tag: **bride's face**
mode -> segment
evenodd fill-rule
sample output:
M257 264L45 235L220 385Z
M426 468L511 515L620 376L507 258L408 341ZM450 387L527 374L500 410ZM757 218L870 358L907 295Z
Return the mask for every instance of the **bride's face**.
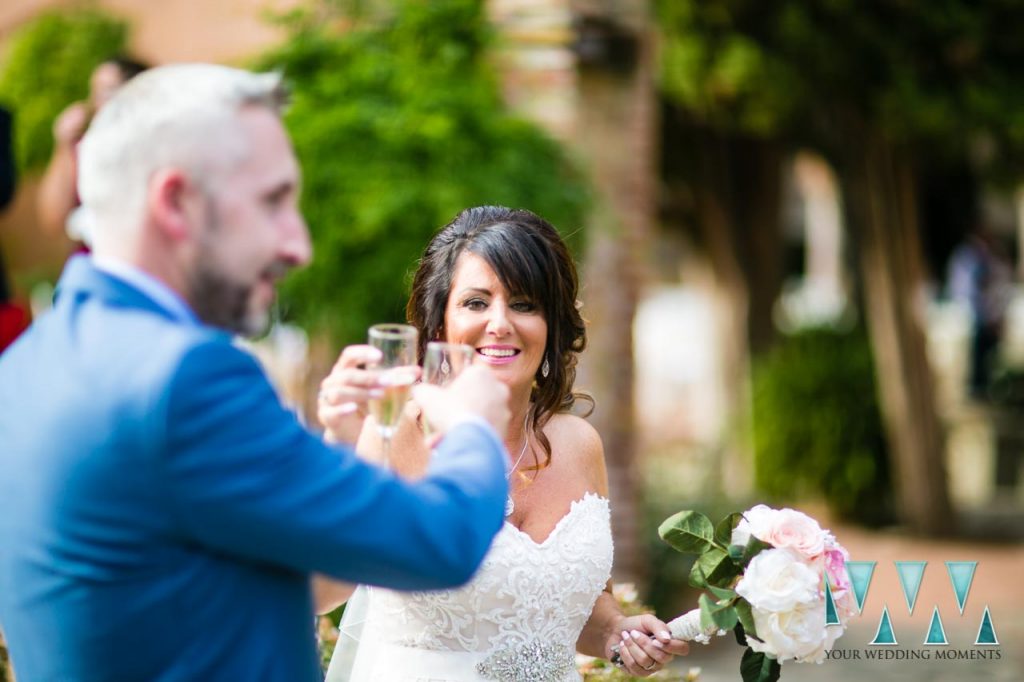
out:
M502 382L512 388L531 385L543 359L547 338L547 322L537 303L527 298L510 294L487 262L474 254L464 251L457 261L445 313L446 341L467 344L475 348L478 361L490 367Z

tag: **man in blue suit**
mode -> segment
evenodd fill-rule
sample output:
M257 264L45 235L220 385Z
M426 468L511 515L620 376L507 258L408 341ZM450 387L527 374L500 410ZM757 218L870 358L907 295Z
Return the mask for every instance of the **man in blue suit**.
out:
M95 232L93 256L72 258L58 284L55 306L0 358L0 621L18 680L320 681L308 575L319 572L349 581L405 589L441 588L461 584L473 574L503 520L507 459L501 439L508 420L507 391L483 368L470 369L448 390L418 386L423 413L445 435L427 477L407 483L313 437L281 406L256 361L233 345L231 333L263 329L278 277L311 258L309 235L298 208L299 168L278 114L282 99L278 77L209 65L179 65L152 70L127 84L96 117L80 148L80 191Z

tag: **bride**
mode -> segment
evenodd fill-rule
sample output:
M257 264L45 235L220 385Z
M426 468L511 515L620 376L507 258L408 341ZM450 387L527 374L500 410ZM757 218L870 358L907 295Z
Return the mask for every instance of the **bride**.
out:
M581 396L573 391L577 358L585 345L585 330L577 301L578 279L570 254L553 226L529 211L479 206L463 211L428 244L415 275L406 315L419 330L419 357L430 339L467 344L476 349L476 362L488 366L509 387L511 418L506 444L512 461L506 519L477 575L462 589L406 594L378 588L362 588L366 619L350 671L340 641L326 681L447 682L563 682L579 679L574 663L575 651L610 659L615 645L621 648L619 665L635 676L648 676L688 649L686 643L670 639L666 625L652 615L624 616L611 593L612 546L606 472L599 434L583 419L568 413ZM356 402L372 381L362 365L375 359L369 346L348 347L322 385L319 415L332 439L357 442L360 453L378 459L382 448L376 431ZM415 477L426 471L429 455L416 409L410 402L392 444L390 465L402 475ZM332 609L350 590L320 578L315 587L320 610Z

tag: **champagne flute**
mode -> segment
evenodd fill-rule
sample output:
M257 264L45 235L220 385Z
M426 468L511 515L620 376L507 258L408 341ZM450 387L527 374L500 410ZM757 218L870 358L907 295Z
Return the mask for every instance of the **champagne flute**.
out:
M415 327L399 324L378 324L370 327L368 334L369 345L381 351L382 357L377 365L378 379L382 395L369 401L368 407L377 424L382 443L382 452L385 464L389 461L391 440L416 377L415 371L418 333Z
M464 344L457 344L435 341L427 344L423 365L423 382L443 386L455 379L464 369L472 364L475 356L475 349L471 346ZM424 418L422 424L424 435L429 436L432 430L428 420Z

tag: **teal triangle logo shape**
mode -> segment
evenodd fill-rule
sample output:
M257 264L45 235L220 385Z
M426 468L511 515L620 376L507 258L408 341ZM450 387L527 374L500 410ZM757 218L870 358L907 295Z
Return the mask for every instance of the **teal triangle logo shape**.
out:
M912 614L918 594L927 562L923 561L896 561L895 563L908 609L909 613Z
M868 589L870 585L876 563L875 561L847 561L845 565L850 582L853 589L858 611L862 612Z
M825 578L825 602L826 612L825 625L841 625L841 623L827 577Z
M976 561L945 561L948 574L955 593L961 616L962 615L973 579L977 563Z
M884 606L877 631L874 638L870 643L871 645L892 646L897 644L890 617L888 611L887 606Z
M935 606L932 614L927 636L924 642L925 645L948 645L948 642L939 613L938 607Z
M986 606L975 642L976 645L1000 645L993 624L988 606Z

